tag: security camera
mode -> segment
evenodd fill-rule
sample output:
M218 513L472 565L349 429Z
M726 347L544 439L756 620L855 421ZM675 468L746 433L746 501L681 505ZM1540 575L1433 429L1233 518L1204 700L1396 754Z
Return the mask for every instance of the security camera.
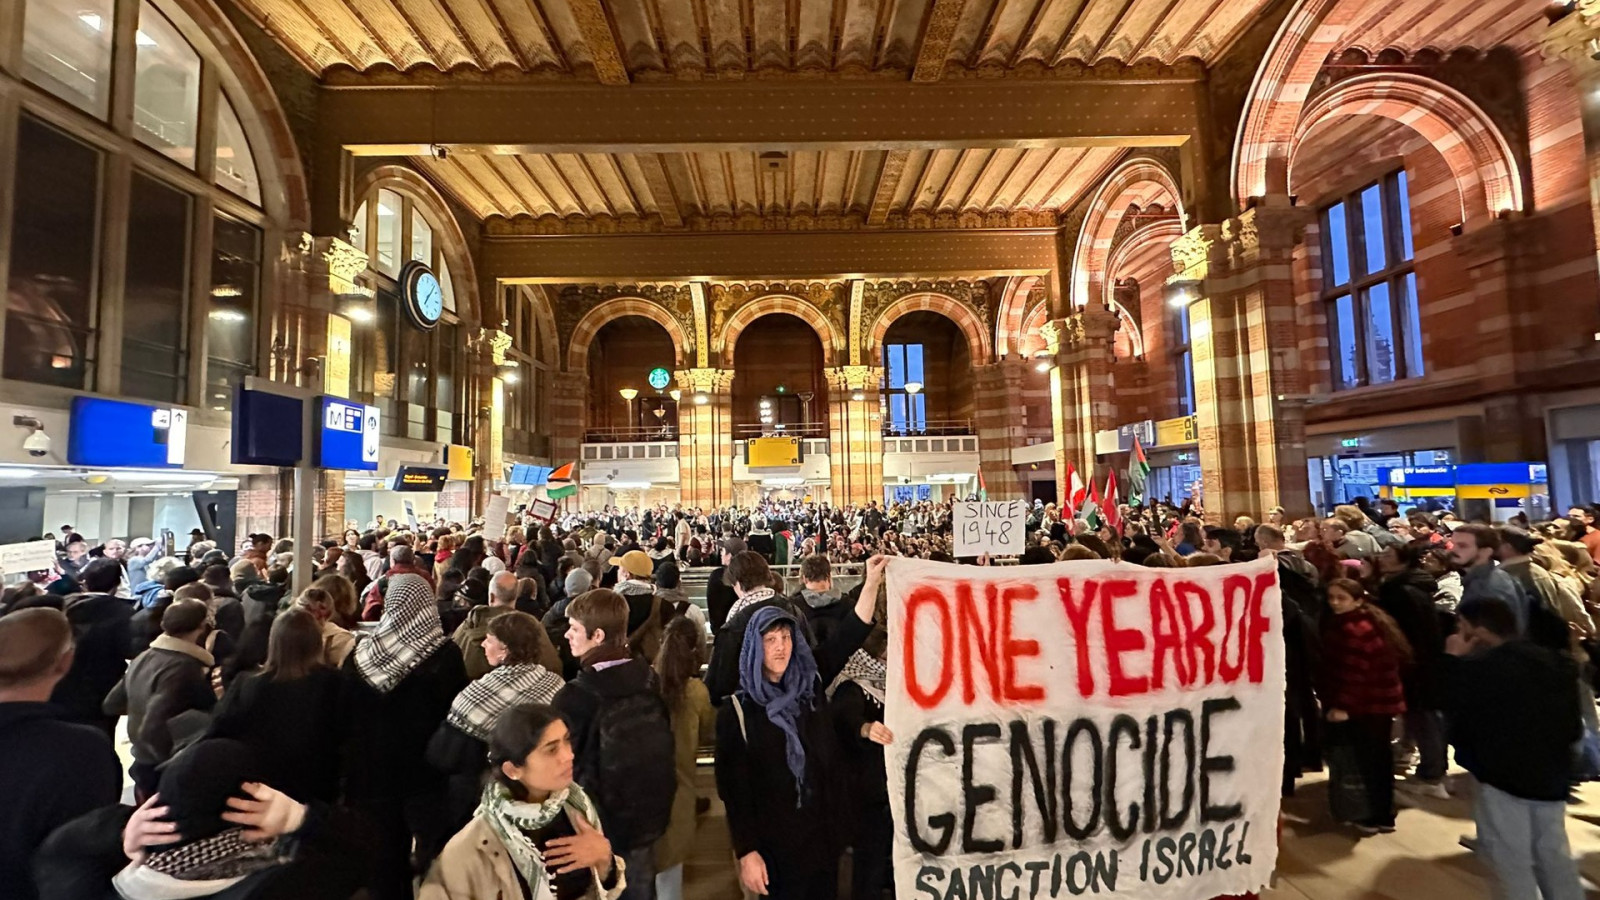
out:
M52 448L52 440L48 434L42 430L35 430L24 439L23 448L31 457L40 458L47 456Z
M432 154L436 160L445 161L448 157L448 147L436 144L431 147Z

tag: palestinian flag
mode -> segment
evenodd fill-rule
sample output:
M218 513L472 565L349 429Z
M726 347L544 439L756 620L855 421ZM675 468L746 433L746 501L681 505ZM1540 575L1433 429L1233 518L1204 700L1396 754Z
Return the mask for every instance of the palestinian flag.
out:
M978 495L980 501L987 501L987 490L986 483L983 472L980 465L977 473Z
M1078 511L1085 501L1085 487L1072 462L1067 463L1067 495L1065 499L1067 518L1078 518Z
M549 477L549 481L574 481L575 462L570 462L553 470Z
M1135 436L1130 460L1129 473L1129 504L1135 506L1142 505L1147 487L1147 480L1151 468L1146 455L1136 435Z
M1105 514L1106 522L1117 534L1121 535L1123 524L1119 507L1118 491L1114 471L1108 473L1105 495Z
M547 498L551 500L556 500L575 495L578 489L578 485L570 483L557 487L551 487L547 488Z
M1104 521L1101 512L1101 503L1098 488L1091 477L1088 488L1087 496L1082 502L1075 517L1085 520L1093 531L1098 531ZM1075 471L1072 478L1076 479Z

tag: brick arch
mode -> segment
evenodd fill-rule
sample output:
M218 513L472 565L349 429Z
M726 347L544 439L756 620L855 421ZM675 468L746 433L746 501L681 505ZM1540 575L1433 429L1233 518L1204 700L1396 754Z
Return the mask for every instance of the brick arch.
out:
M621 297L608 300L593 308L580 319L568 343L566 371L587 374L587 356L594 337L608 323L627 316L638 316L650 319L663 327L673 341L675 366L680 368L684 366L685 352L690 346L678 321L659 305L638 297Z
M1462 204L1461 222L1480 221L1504 211L1523 210L1522 173L1508 143L1485 113L1462 94L1441 83L1406 73L1374 73L1345 80L1311 101L1303 111L1289 150L1291 192L1294 156L1314 129L1343 117L1368 115L1397 121L1418 133L1439 151L1453 175Z
M1027 356L1035 355L1045 350L1045 343L1042 333L1043 326L1049 319L1049 304L1047 300L1036 304L1026 314L1021 327L1018 353Z
M209 0L169 0L203 32L203 40L186 33L198 52L212 51L221 64L217 68L223 92L237 112L252 153L260 183L263 208L269 218L291 231L308 229L310 221L309 185L291 128L273 86L229 19Z
M1015 349L1020 354L1024 333L1022 329L1025 312L1034 292L1041 289L1043 277L1030 275L1010 278L1002 295L996 324L994 344L997 356L1007 356Z
M891 324L905 314L918 311L931 311L941 314L955 323L967 339L973 366L986 365L994 358L989 330L973 309L945 294L930 292L908 294L894 301L879 314L871 331L868 345L874 365L882 365L882 347L885 336Z
M560 366L558 335L556 321L554 315L554 304L545 286L541 285L530 285L525 288L526 300L529 304L535 318L537 347L525 349L531 356L549 366L556 368Z
M812 304L797 296L782 294L769 294L742 306L731 315L714 341L712 349L716 352L724 367L731 367L737 342L743 331L758 318L771 314L787 314L800 318L815 331L822 345L825 366L836 366L836 358L842 344L841 337L823 312Z
M1095 193L1080 231L1073 255L1070 299L1073 306L1081 307L1098 298L1111 310L1120 308L1111 293L1107 264L1118 225L1130 205L1148 206L1157 201L1177 212L1177 221L1182 222L1184 217L1180 193L1176 182L1164 165L1150 158L1135 157L1121 163Z
M488 327L499 327L505 311L485 309L481 301L475 265L458 222L440 192L416 170L400 165L380 165L363 173L355 179L351 196L357 198L349 212L350 217L363 202L375 202L376 193L380 188L393 190L407 197L420 206L434 231L436 241L442 239L443 252L450 268L459 318Z
M1139 228L1117 243L1108 256L1105 268L1105 278L1107 285L1114 285L1131 255L1156 243L1162 243L1168 246L1183 234L1183 226L1176 218L1160 220ZM1128 333L1133 355L1140 357L1145 356L1145 340L1139 322L1121 303L1113 303L1112 307L1118 314L1123 327ZM1151 285L1141 285L1142 290L1156 287Z

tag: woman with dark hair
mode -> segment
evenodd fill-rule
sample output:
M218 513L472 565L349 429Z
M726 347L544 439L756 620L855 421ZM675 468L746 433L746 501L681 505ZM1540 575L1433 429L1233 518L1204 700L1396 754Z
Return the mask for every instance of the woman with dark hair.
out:
M891 858L893 830L887 785L884 749L892 737L885 724L887 630L879 624L860 649L856 651L827 690L849 767L856 776L853 793L856 813L852 819L858 823L852 855L852 899L857 900L877 900L893 883Z
M311 611L296 607L278 616L271 625L265 666L258 672L236 678L217 706L207 736L236 739L249 745L262 761L263 779L302 803L317 800L332 802L339 796L337 754L342 738L342 719L338 712L339 673L327 665L322 627ZM308 588L302 598L316 591Z
M1351 823L1364 834L1393 831L1395 822L1393 764L1390 746L1393 717L1406 711L1400 672L1412 655L1407 641L1391 617L1367 601L1365 590L1357 581L1342 577L1326 585L1329 611L1322 624L1322 661L1317 692L1329 725L1328 743L1348 747L1365 792L1365 816Z
M467 823L478 800L488 738L503 712L522 702L549 703L565 683L561 677L539 664L541 623L526 613L508 611L490 620L482 646L491 671L466 686L453 700L446 719L433 734L427 749L427 762L448 776L446 810L451 834Z
M702 743L715 737L715 716L706 687L697 676L704 657L704 628L680 615L667 624L654 665L672 729L677 786L666 832L654 845L657 900L683 900L683 866L694 843L697 796L695 784L697 751Z
M480 534L475 534L466 538L453 553L450 560L450 567L465 572L469 572L473 569L482 566L487 554L486 539Z
M727 821L743 887L749 892L789 900L835 896L839 856L845 843L838 823L848 821L848 802L840 783L845 780L838 737L825 692L871 632L877 597L888 558L880 555L869 560L863 588L851 616L844 616L828 639L814 651L800 634L796 617L781 606L763 605L750 616L740 651L738 690L719 711L716 729L716 782L727 811Z
M347 552L340 556L337 572L352 584L356 597L362 596L372 580L359 553Z
M1378 555L1378 565L1383 577L1377 590L1376 605L1393 619L1412 650L1411 664L1402 671L1401 679L1406 707L1403 716L1403 739L1418 750L1418 763L1414 772L1400 787L1407 791L1446 800L1450 796L1442 781L1447 769L1447 749L1439 688L1445 637L1440 616L1433 599L1439 588L1435 578L1422 567L1428 545L1413 542L1385 548Z
M417 900L615 900L625 885L622 861L612 852L593 802L572 777L574 755L567 726L552 706L529 703L504 712L488 738L488 759L494 773L483 790L477 811L470 822L448 842L422 883Z

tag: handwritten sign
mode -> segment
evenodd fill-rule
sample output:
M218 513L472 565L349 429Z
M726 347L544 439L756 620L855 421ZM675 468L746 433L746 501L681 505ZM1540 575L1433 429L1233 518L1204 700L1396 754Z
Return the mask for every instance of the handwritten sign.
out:
M1087 895L1145 900L1194 900L1255 891L1267 884L1276 860L1285 682L1280 594L1273 561L1179 570L1090 561L1022 568L967 567L895 558L888 569L888 661L886 724L896 737L885 753L895 831L893 856L897 896L938 899L991 897L1030 900Z
M958 501L953 504L954 544L953 554L958 557L976 556L987 553L993 556L1019 555L1024 551L1027 507L1023 500L1003 501Z
M33 571L53 569L57 561L55 541L49 539L0 545L0 574L20 574Z
M529 515L532 519L546 523L553 521L557 508L554 502L542 499L534 499L530 505L529 510Z
M509 509L509 498L497 493L490 495L487 501L484 516L484 526L486 534L498 539L507 522L507 516Z

